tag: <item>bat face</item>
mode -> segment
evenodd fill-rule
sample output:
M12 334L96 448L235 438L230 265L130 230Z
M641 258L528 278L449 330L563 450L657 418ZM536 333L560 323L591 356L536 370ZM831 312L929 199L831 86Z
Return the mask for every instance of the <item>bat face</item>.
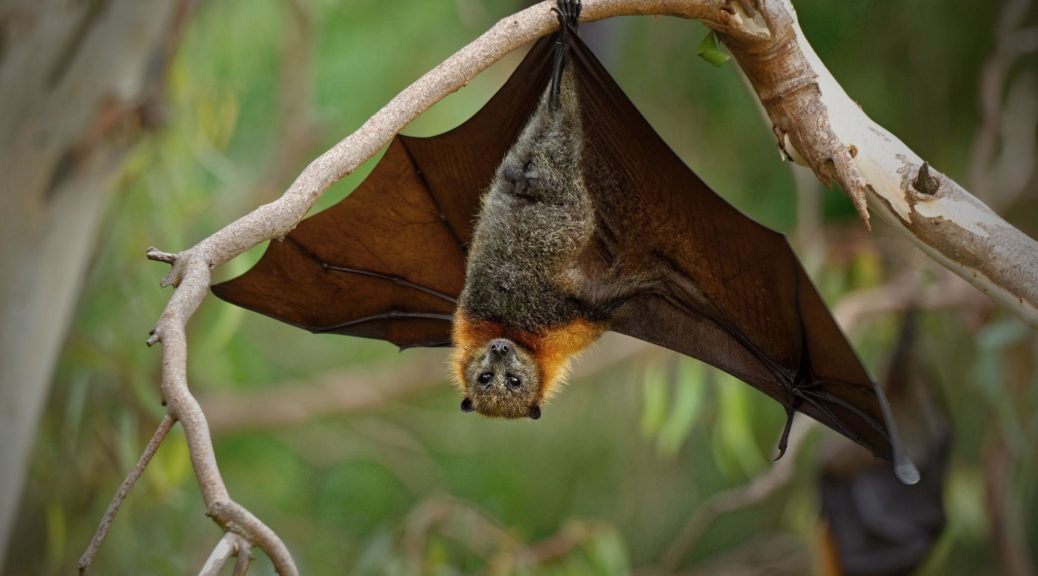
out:
M530 352L511 340L504 338L496 338L480 349L475 351L462 368L463 378L462 386L465 393L461 408L466 411L476 411L486 416L512 418L530 417L536 419L540 416L539 402L541 386L537 361Z
M452 338L454 349L451 361L455 382L465 396L460 406L464 412L476 411L486 416L494 417L539 419L541 412L541 406L559 387L567 370L569 359L595 341L605 329L605 325L580 319L542 331L528 331L496 322L472 318L464 307L459 307L454 317Z

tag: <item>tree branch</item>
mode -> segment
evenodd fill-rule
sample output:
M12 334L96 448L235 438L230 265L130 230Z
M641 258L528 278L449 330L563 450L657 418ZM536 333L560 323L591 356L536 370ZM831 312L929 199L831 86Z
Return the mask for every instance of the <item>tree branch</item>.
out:
M227 532L216 545L199 572L199 576L219 576L222 569L228 560L235 554L236 542L240 537L232 532Z
M153 436L147 445L138 461L118 490L109 505L89 545L77 563L80 575L85 576L108 531L119 509L132 488L143 473L148 464L168 434L175 422L174 418L167 413L163 418Z
M936 261L952 270L1037 328L1038 324L1038 243L1006 222L954 181L934 169L902 142L875 122L847 95L804 38L789 0L766 0L754 17L763 20L771 33L767 39L721 36L749 79L771 119L780 148L791 158L810 166L824 183L839 183L851 197L867 224L866 204ZM930 177L919 177L924 165ZM917 181L929 184L920 188Z
M583 21L622 15L655 14L699 19L719 33L745 71L771 118L781 148L791 157L804 159L824 182L838 182L848 191L867 223L866 195L874 209L925 251L1036 326L1038 320L1038 244L1005 222L954 182L933 170L937 189L917 190L911 184L924 162L910 149L868 118L842 90L802 36L789 0L585 0ZM371 157L410 121L509 52L556 29L557 20L550 10L554 2L543 2L503 20L404 90L356 131L312 162L279 199L260 207L183 252L171 255L151 248L148 258L173 264L162 285L176 287L148 343L163 343L162 393L172 414L184 427L194 469L209 514L226 530L239 532L267 552L280 575L298 573L282 541L261 522L230 499L218 469L205 416L188 388L186 324L208 293L211 270L262 241L280 238L293 229L327 188Z
M415 359L380 370L364 369L344 369L317 375L311 382L291 381L278 383L253 393L232 392L210 393L200 399L213 432L224 434L259 428L265 429L290 426L324 416L341 415L374 409L388 403L443 384L446 379L441 355L417 355ZM603 342L587 353L574 367L574 379L585 377L613 367L649 349L650 345L631 338L623 337Z
M728 512L757 504L787 485L793 479L796 465L796 457L805 440L817 425L816 420L807 420L791 431L785 456L764 472L745 484L713 494L701 505L687 522L664 555L660 563L663 573L670 573L676 571L684 560L718 517Z

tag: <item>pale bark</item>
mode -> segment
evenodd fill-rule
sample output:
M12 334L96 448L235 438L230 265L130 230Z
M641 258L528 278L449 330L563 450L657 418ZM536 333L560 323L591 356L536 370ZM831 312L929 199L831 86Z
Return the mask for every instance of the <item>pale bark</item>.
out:
M780 148L794 160L809 165L824 182L838 182L851 197L867 223L866 199L873 211L920 247L925 253L966 280L1032 325L1038 327L1038 243L1006 222L965 189L936 170L892 134L876 123L849 97L811 48L798 24L796 14L788 0L770 0L752 21L769 29L771 36L767 41L722 35L753 85L772 122ZM736 10L736 18L750 21L743 11Z
M0 229L0 405L0 565L17 510L29 452L57 358L90 257L112 175L127 146L154 117L152 98L156 95L178 3L161 0L113 0L106 2L69 2L62 0L21 0L0 6L0 29L4 33L0 75L0 209L4 221Z

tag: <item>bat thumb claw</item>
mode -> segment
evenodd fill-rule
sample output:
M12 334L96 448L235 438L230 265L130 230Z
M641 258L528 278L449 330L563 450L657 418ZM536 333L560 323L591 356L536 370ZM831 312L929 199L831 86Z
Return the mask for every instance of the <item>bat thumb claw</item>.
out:
M895 462L894 469L895 475L904 485L913 485L918 483L920 479L920 473L916 467L907 457L900 453L895 454Z
M778 453L771 461L776 462L782 458L785 454L787 449L789 437L793 423L795 412L793 408L786 407L787 419L777 447Z

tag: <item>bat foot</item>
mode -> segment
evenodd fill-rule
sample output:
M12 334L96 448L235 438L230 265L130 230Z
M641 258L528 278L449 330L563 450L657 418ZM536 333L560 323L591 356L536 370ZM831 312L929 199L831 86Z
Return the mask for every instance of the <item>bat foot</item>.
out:
M551 9L559 19L559 33L555 46L553 70L551 84L551 100L553 104L558 101L559 91L565 59L565 55L569 42L570 35L575 36L581 10L581 0L557 0L557 5Z
M571 26L575 27L580 15L582 7L580 0L557 0L556 7L552 7L552 11L558 15L561 26Z
M775 462L779 460L785 455L788 446L788 442L795 414L795 409L792 407L787 407L786 410L787 419L777 447L778 453L771 461Z

